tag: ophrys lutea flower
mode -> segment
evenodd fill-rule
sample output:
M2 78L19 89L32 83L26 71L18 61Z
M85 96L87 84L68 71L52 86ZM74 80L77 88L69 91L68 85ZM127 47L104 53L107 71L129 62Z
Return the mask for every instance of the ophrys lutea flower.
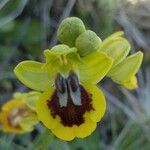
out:
M1 109L0 116L0 130L1 130L5 132L18 133L23 133L28 132L33 130L35 124L36 125L38 122L37 115L34 109L35 102L38 100L40 93L36 92L22 93L17 92L19 93L15 93L13 98L5 103L2 107ZM32 100L32 103L29 101Z
M112 64L112 59L104 53L96 53L96 52L82 58L78 54L76 48L70 48L65 45L58 45L49 50L45 50L44 53L47 62L43 63L32 61L24 61L19 64L15 69L15 73L20 80L27 86L35 90L44 91L37 103L37 111L39 118L44 124L48 128L58 137L64 140L71 140L77 137L83 138L91 134L95 130L97 122L101 119L104 114L106 106L105 98L102 92L96 85L108 72Z

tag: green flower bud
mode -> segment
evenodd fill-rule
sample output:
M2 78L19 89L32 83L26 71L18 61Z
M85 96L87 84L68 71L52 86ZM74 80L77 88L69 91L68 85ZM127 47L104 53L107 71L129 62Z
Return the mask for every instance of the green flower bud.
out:
M81 19L80 19L76 17L71 17L64 19L60 24L58 28L57 35L60 42L67 45L71 47L75 46L75 41L78 36L82 33L85 32L85 28L84 24Z
M80 55L80 56L84 56L88 54L97 50L98 50L98 47L99 49L101 43L101 39L97 36L95 32L88 30L87 31L78 36L77 40L76 38L76 43L75 45L78 50L78 51Z

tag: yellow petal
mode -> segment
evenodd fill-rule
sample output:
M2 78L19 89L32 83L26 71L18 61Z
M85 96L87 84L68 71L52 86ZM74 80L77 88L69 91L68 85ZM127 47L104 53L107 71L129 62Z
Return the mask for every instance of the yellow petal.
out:
M100 52L104 52L114 60L113 65L114 66L118 64L123 60L124 60L126 56L127 56L129 52L131 47L129 43L125 38L119 37L114 35L114 37L112 34L112 36L105 39L101 44L99 50Z
M47 90L42 94L41 95L37 103L36 109L37 115L38 113L38 118L47 128L51 129L55 128L58 123L59 123L60 119L57 115L56 118L53 118L53 116L51 116L51 112L47 105L47 100L51 100L51 97L53 93L54 90L51 86L51 90L50 88Z
M55 128L51 130L54 135L59 138L66 141L70 141L74 139L75 137L74 130L73 132L74 127L66 127L64 126L60 123L59 123L56 128Z
M79 126L74 126L74 128L73 126L76 137L83 138L84 138L90 135L96 128L96 122L92 121L89 117L88 114L85 114L84 118L85 120L85 122Z
M128 57L123 61L119 64L110 70L108 76L112 78L112 80L120 84L130 80L137 72L139 69L141 65L143 58L143 54L142 52L138 52L134 54L129 56L130 57Z
M122 31L118 31L114 33L107 37L104 41L107 40L111 39L115 37L120 37L124 35L124 32Z
M81 59L81 63L79 65L79 69L80 79L82 82L86 82L95 84L99 82L99 81L103 79L103 78L108 72L111 67L112 63L113 62L111 58L106 55L105 53L99 52L95 52L93 53L92 53L82 58Z
M84 86L88 92L92 95L92 105L94 109L94 110L89 112L89 115L92 121L93 120L95 122L96 122L100 121L104 114L106 109L106 102L105 97L103 93L97 86L90 84L84 84Z
M25 104L22 100L18 99L12 99L8 101L2 106L2 111L8 112L15 108L16 107L21 106Z
M32 89L39 91L43 91L53 84L54 80L54 79L53 71L51 75L50 75L46 69L43 68L44 64L34 61L24 61L20 63L19 63L16 67L14 71L19 80L24 84Z

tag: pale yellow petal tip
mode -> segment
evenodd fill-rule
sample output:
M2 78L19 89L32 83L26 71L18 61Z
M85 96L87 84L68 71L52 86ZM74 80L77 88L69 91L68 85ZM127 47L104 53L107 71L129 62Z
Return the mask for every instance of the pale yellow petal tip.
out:
M139 58L141 61L142 62L144 55L142 51L139 51L135 54L139 55Z
M124 35L124 31L118 31L114 33L109 36L109 39L111 36L111 38L115 37L119 37Z
M137 88L138 86L137 80L136 76L133 76L130 80L123 82L122 85L126 88L130 90L133 90Z

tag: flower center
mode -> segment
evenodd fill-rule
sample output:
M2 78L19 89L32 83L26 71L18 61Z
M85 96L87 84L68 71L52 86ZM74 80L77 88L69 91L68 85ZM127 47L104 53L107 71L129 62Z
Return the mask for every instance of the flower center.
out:
M16 108L15 108L10 111L8 115L8 123L12 126L18 128L19 128L19 122L22 117L24 117L28 116L28 111L26 107L25 106L21 106Z
M55 82L56 89L53 94L50 100L47 101L48 108L51 110L51 114L53 117L54 118L58 115L61 119L61 123L65 126L72 127L70 126L76 125L78 126L84 123L84 114L89 111L94 110L91 103L92 98L92 95L87 92L82 85L79 84L79 81L77 76L74 72L70 72L68 78L65 78L59 74L58 75Z

